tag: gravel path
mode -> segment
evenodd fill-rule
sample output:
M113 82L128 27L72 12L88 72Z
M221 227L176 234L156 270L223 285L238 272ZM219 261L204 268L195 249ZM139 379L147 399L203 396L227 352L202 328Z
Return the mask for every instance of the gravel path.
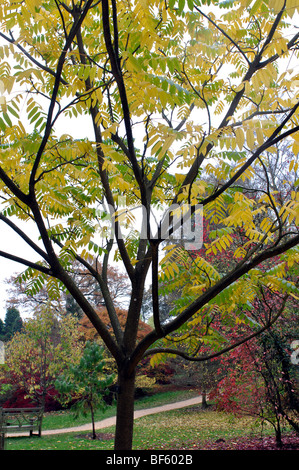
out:
M189 406L195 405L201 402L202 398L199 396L194 398L178 402L168 404L161 406L140 410L136 410L134 413L134 419L144 416L171 410L183 408ZM42 435L49 435L67 433L73 432L90 431L91 429L91 423L86 424L75 427L71 427L62 429L48 430L42 431ZM96 422L95 424L96 430L103 429L115 425L116 421L116 417L115 416ZM28 435L28 431L27 433L21 433L7 434L7 437L20 435Z

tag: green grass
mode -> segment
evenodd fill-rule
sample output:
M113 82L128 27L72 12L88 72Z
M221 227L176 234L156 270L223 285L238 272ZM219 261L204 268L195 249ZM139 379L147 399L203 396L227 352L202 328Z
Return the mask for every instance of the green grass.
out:
M185 390L181 391L173 391L153 394L140 399L136 400L135 405L135 410L149 408L159 406L165 404L188 399L198 395L198 392L193 390ZM42 430L59 429L77 426L91 422L90 415L86 416L80 416L75 420L73 413L68 410L63 411L46 413L43 419ZM116 415L116 405L114 404L107 409L104 413L100 411L96 411L94 420L99 421Z
M135 421L135 434L134 445L136 449L192 449L194 443L203 442L207 440L215 441L218 439L238 438L239 436L252 435L259 431L254 426L254 420L247 418L235 418L230 414L207 410L203 412L199 407L190 407L179 410L175 410L163 413L159 416L151 415L147 416Z
M243 436L253 432L253 421L247 418L237 419L228 414L211 411L202 412L198 406L181 409L144 417L135 420L133 449L159 449L192 448L192 443L212 439ZM15 437L6 439L6 450L112 450L114 443L113 439L98 440L94 441L83 437L80 432L38 437ZM195 395L190 392L185 394L170 392L166 394L159 394L136 401L136 409L158 406L162 404L190 398ZM85 420L74 420L69 412L47 414L44 420L43 429L55 429L82 424ZM99 433L114 433L114 426L99 431ZM115 414L115 407L105 413L104 418Z

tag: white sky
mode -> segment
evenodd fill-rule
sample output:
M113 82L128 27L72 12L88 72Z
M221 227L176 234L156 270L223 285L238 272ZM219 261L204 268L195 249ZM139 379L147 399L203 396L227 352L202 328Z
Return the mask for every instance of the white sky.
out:
M21 265L12 261L7 260L3 258L0 258L0 317L3 321L5 316L6 310L6 304L7 294L6 289L9 287L5 284L5 280L15 274L23 271L24 267ZM8 246L12 247L10 253L21 256L25 254L24 248L20 246L20 242L19 238L10 231L6 230L1 223L1 247Z

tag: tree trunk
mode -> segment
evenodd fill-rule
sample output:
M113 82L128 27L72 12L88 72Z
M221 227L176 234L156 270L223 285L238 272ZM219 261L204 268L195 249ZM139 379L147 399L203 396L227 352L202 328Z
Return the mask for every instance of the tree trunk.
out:
M207 397L207 396L205 389L202 393L202 406L201 404L202 409L206 409L208 408Z
M282 436L281 429L279 421L277 422L277 426L275 426L275 430L276 446L280 449L281 449L283 445L282 440Z
M92 426L92 439L96 439L96 432L95 425L94 410L91 402L90 407L91 412Z
M135 373L129 375L125 367L125 370L119 370L118 383L117 414L116 420L115 443L115 450L132 450L133 432L134 410L135 375Z

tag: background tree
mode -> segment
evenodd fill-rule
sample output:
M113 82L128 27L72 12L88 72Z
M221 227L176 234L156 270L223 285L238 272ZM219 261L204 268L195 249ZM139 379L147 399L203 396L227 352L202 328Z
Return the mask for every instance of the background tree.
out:
M3 323L1 319L0 330L0 339L3 341L8 341L13 337L15 333L21 331L23 324L23 322L18 309L14 307L9 307L11 308L7 308L4 323Z
M202 361L211 356L200 354L200 345L211 342L219 355L269 328L275 319L271 319L247 337L243 336L230 343L230 338L209 328L211 317L231 328L239 321L252 321L241 314L247 295L252 301L261 285L274 284L282 292L294 289L293 283L283 283L287 269L298 255L298 194L294 191L281 203L275 199L270 187L264 198L252 198L237 184L253 180L253 163L263 164L265 152L272 152L275 145L288 139L293 153L297 156L298 110L297 65L299 34L294 26L298 8L292 0L223 2L219 1L181 1L125 2L114 0L69 2L26 0L22 2L4 0L0 5L1 32L1 108L0 190L2 201L0 221L34 251L36 258L12 254L10 247L1 247L0 256L24 264L27 268L22 277L33 280L37 289L46 285L51 299L63 288L72 296L92 323L117 363L119 388L115 442L115 449L127 449L132 447L135 375L136 367L143 357L157 353L179 354L187 359ZM176 228L173 205L177 203L188 207L191 213L201 202L204 217L208 217L218 229L209 235L210 251L225 251L238 239L239 246L233 252L234 262L228 273L213 267L203 257L190 258L187 245L179 253L182 261L176 265L177 247L168 250L159 267L162 244ZM110 215L114 223L115 260L121 261L130 284L126 324L121 328L107 277L107 268L112 246L106 223ZM186 283L191 291L172 320L161 324L159 308L159 271L179 287ZM73 260L80 263L99 284L112 329L108 329L72 275ZM137 336L145 283L149 273L152 285L154 329L138 342ZM86 123L92 134L81 139L62 130L58 133L62 117ZM260 264L276 256L281 256L279 269L261 270ZM204 170L217 177L217 184L207 182L201 177ZM101 260L102 271L98 272L90 262L91 254ZM142 217L129 208L142 205ZM234 155L223 155L223 149L236 151ZM293 158L288 169L296 171ZM285 66L291 60L295 67Z
M180 297L180 292L171 292L163 294L163 286L159 287L160 318L161 322L165 322L170 317L170 313L174 307L174 302ZM144 321L148 323L153 323L153 319L152 315L153 313L152 290L151 285L144 293L142 306L141 313Z
M55 308L59 312L65 311L79 318L83 317L83 311L71 295L60 288L58 292L54 292L54 298L50 296L46 284L41 287L39 278L28 279L19 275L15 275L5 281L8 286L8 295L7 304L14 306L22 306L22 310L28 314L35 309L37 305L47 305L51 299L52 308ZM87 269L81 266L78 262L74 262L70 268L73 278L86 297L95 308L99 308L104 305L104 300L98 284L95 279ZM109 284L112 298L115 305L120 307L126 303L129 296L129 285L126 277L117 267L107 266L107 277ZM102 268L95 259L90 258L90 261L96 271L100 273Z
M69 364L75 364L81 356L82 346L79 340L79 336L75 319L69 316L59 316L48 306L42 310L36 311L33 318L25 320L22 332L16 333L6 346L6 366L1 379L1 387L5 384L9 384L13 401L13 396L16 391L22 391L23 395L41 406L45 407L48 399L55 397L54 381L58 374L71 365Z
M2 320L1 318L0 321L0 338L3 342L3 337L5 330L5 326L3 321Z
M266 315L267 309L282 312L277 322L260 336L237 348L221 358L222 366L219 370L221 379L211 395L215 398L218 408L238 414L249 414L260 419L262 423L266 421L272 424L275 433L277 445L282 447L282 435L283 427L288 423L298 434L299 430L298 375L297 368L291 362L291 350L290 345L293 339L298 337L298 322L296 313L298 309L298 301L291 297L283 300L277 296L268 296L261 302L255 302L256 317ZM237 387L238 393L234 393ZM258 313L259 308L263 311Z
M86 315L80 319L78 327L79 331L82 336L84 341L93 340L99 341L100 337L93 325ZM151 326L139 319L139 326L137 336L137 338L139 341L152 331ZM103 308L101 308L96 310L99 317L107 327L110 330L112 330L111 320L110 320L108 312ZM127 311L123 309L117 309L116 312L120 323L123 328L126 323L127 315Z
M92 423L92 438L96 440L96 434L94 414L95 410L99 408L104 412L108 406L103 396L109 392L108 387L112 384L115 377L113 374L109 375L104 372L105 363L104 356L104 348L102 348L95 342L86 342L80 362L76 365L71 365L67 372L59 377L55 382L55 386L61 395L63 403L68 403L74 399L76 400L72 407L75 411L75 417L82 413L86 415L90 410Z

